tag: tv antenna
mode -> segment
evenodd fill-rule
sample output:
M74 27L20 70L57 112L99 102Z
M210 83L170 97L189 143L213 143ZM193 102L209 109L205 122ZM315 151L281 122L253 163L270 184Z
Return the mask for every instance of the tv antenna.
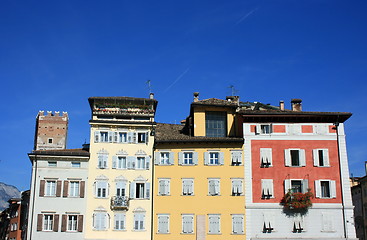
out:
M152 93L151 84L151 80L147 80L146 83L148 87L149 91L149 94Z
M231 94L231 96L235 96L238 92L239 91L235 89L234 85L230 85L228 88L230 88Z

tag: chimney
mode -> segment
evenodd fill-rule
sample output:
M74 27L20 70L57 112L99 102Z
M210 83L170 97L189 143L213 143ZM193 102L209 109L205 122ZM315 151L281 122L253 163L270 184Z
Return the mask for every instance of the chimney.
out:
M279 104L279 106L280 110L284 111L284 102L282 99Z
M194 100L192 101L197 102L199 101L199 92L195 92L193 93L194 97Z
M292 99L291 101L292 111L302 111L302 100L300 99Z
M149 96L150 99L154 99L154 93L150 93Z

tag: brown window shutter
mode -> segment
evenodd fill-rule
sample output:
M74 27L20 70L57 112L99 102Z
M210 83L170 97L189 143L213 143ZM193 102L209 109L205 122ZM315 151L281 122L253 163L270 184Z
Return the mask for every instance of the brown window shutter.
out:
M54 216L54 223L53 230L54 232L58 232L59 220L59 216L60 215L56 214Z
M42 197L44 196L45 188L45 180L41 180L40 183L40 185L39 196Z
M68 197L68 187L69 181L64 181L63 192L63 197Z
M67 223L67 215L62 215L61 231L61 232L65 232L66 231Z
M79 215L78 218L78 232L83 232L83 215Z
M62 181L57 181L57 182L56 197L60 197L61 195L61 193Z
M43 221L43 214L38 214L37 219L37 231L42 231Z
M81 181L80 184L80 198L84 198L85 192L85 181Z

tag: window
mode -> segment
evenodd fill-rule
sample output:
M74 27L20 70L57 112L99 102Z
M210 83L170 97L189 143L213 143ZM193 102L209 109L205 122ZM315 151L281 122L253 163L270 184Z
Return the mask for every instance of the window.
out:
M139 143L147 143L148 141L148 137L149 137L147 132L138 132L137 135L138 136L137 141Z
M209 151L204 153L204 161L205 165L223 165L224 163L224 154L223 152L213 151Z
M136 161L135 169L145 169L146 167L146 162L145 157L138 157L137 156Z
M242 151L233 150L232 152L231 150L231 165L234 166L238 166L242 164Z
M220 179L209 179L208 184L209 191L209 195L213 196L220 195Z
M119 169L126 169L127 167L127 158L124 156L120 156L116 157L116 168Z
M96 197L99 198L106 198L108 194L107 189L108 191L108 182L106 181L98 181L95 183L96 187Z
M184 152L180 152L178 153L179 165L197 165L198 163L198 153L196 152L190 151L186 151Z
M262 193L261 198L263 199L267 199L274 198L273 187L273 179L261 179L261 183Z
M285 166L299 167L306 166L305 155L305 151L302 149L285 149Z
M51 215L45 214L43 220L43 231L53 231L54 217L54 215Z
M169 224L170 216L171 215L165 214L158 214L158 233L162 234L169 233L169 228L170 222Z
M45 196L56 196L56 181L52 180L48 180L47 182L46 180L46 189Z
M209 234L220 234L221 232L220 219L220 215L218 214L210 214L208 215L209 229Z
M313 153L314 166L321 167L329 167L329 158L328 149L315 149L314 148Z
M53 139L52 138L48 138L48 143L51 144L53 143Z
M182 195L194 195L194 179L182 179Z
M272 166L272 149L270 148L260 148L260 167L263 168L267 168Z
M284 183L285 187L285 193L289 192L290 191L294 193L298 192L305 193L308 191L308 180L306 179L286 179Z
M206 135L206 137L226 137L227 135L227 116L226 112L205 112Z
M100 134L100 142L109 142L109 140L108 131L101 131Z
M168 151L166 152L155 152L155 164L160 165L173 165L174 163L174 156L173 152L168 152Z
M93 226L95 230L100 230L98 231L105 230L108 228L108 222L109 218L107 213L105 212L95 212L93 216Z
M193 233L194 231L193 232L194 216L191 214L185 214L183 215L182 216L182 233L187 234Z
M232 214L232 234L244 234L244 215L238 214Z
M102 150L102 152L101 150L98 154L98 168L103 169L107 168L108 154L107 152Z
M78 181L70 181L69 186L70 186L69 189L69 197L78 197L80 194L80 182Z
M134 181L130 183L130 198L133 199L149 199L150 197L150 183L142 182L136 182Z
M48 166L51 167L57 167L57 162L53 161L48 161Z
M116 213L114 216L114 230L125 230L126 228L125 229L126 214L124 213Z
M68 215L68 218L67 231L77 231L77 226L78 216L76 215Z
M295 233L302 233L300 232L304 231L304 221L302 216L300 215L296 215L293 220L294 221L293 225L293 229L292 232Z
M170 179L159 179L159 186L158 186L159 188L158 195L164 196L165 195L170 195Z
M127 143L127 132L118 132L117 135L118 138L116 142L121 143Z
M241 179L232 179L232 196L239 196L243 194L243 180Z
M135 213L134 216L134 230L145 230L145 213Z
M271 212L267 212L263 213L263 219L264 219L262 228L262 232L265 233L272 233L274 230L275 222L274 217L275 219L275 214Z
M72 162L71 164L72 168L80 168L81 167L81 163L79 162Z
M273 132L272 129L272 125L270 124L264 124L260 125L261 134L269 134Z
M316 198L336 198L336 181L332 180L316 180L315 183Z
M116 184L116 196L118 197L122 197L126 196L126 181L117 181Z

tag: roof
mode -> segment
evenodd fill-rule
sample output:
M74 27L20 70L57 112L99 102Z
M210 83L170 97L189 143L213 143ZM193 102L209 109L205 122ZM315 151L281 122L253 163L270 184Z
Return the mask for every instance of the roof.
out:
M243 143L243 138L225 137L213 137L191 136L184 132L184 127L181 125L177 124L173 124L157 123L155 135L155 140L157 143L174 142L234 142Z
M61 156L74 156L89 157L90 155L89 151L81 148L79 149L69 149L51 150L37 150L33 151L27 155L36 155Z
M319 112L303 111L281 110L273 110L270 109L266 110L240 110L239 113L241 115L245 122L257 121L262 122L266 121L279 122L338 122L343 122L347 120L347 119L351 117L352 113L346 112Z
M196 105L211 106L219 106L232 107L236 107L238 106L237 102L214 98L210 98L208 99L200 100L196 102L192 102L191 106L192 105Z
M128 104L134 102L132 103L144 105L150 104L153 104L154 108L155 109L158 103L159 102L155 99L145 98L141 98L129 97L121 96L119 97L92 97L88 98L88 99L91 109L93 109L93 104L98 102L99 103L103 103Z

